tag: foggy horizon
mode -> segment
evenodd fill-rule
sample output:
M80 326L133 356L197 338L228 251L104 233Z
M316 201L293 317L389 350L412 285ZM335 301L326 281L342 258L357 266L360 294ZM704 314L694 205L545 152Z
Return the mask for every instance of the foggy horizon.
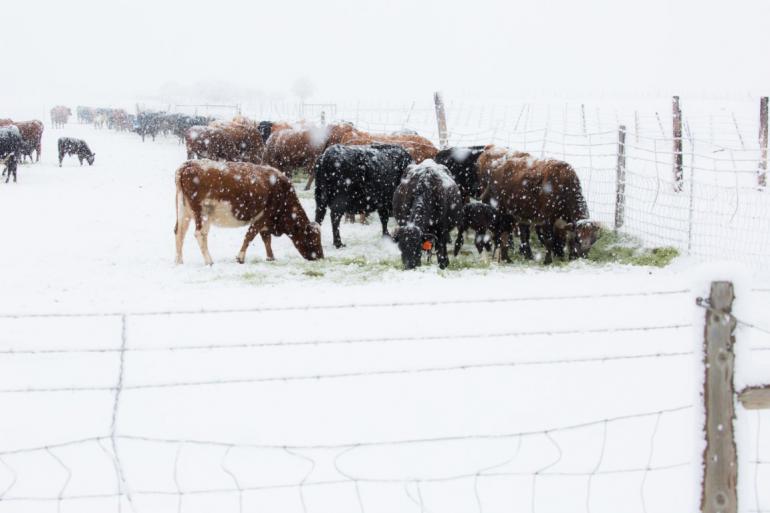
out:
M6 70L14 70L0 85L6 109L14 112L56 104L85 104L181 98L210 101L214 98L296 101L292 85L304 76L313 84L309 102L376 99L398 101L429 99L432 92L439 89L452 98L514 99L524 97L588 97L688 95L701 98L737 97L766 94L770 70L761 64L770 41L765 25L770 5L759 0L739 1L726 11L717 3L688 0L623 3L601 0L577 3L564 0L510 3L487 1L473 3L427 1L416 4L402 0L364 4L345 0L333 0L322 5L292 1L252 6L229 0L217 3L173 2L160 5L145 0L104 2L76 0L62 4L37 1L7 5L6 40L22 42L21 49L6 56Z

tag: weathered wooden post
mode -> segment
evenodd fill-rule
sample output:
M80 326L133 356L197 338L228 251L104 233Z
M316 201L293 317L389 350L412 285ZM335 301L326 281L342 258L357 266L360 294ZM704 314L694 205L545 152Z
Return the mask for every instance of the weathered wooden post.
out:
M585 105L581 103L581 111L582 127L584 135L584 136L587 135L586 117L585 112Z
M759 133L760 155L760 160L758 172L758 184L760 188L764 188L767 184L768 145L768 96L763 96L760 101L760 126Z
M705 379L703 393L706 419L705 423L706 447L703 454L703 482L700 508L702 513L737 513L737 454L733 422L735 415L733 373L734 375L734 330L736 326L736 320L731 314L734 293L732 282L712 282L709 299L698 298L698 303L707 308L705 326L704 349Z
M616 230L622 227L624 222L625 196L626 164L626 152L625 148L626 130L625 125L620 125L618 135L618 146L616 170L616 193L615 216L615 221L614 226Z
M439 143L441 148L443 149L448 147L448 139L446 117L445 109L443 99L439 92L434 92L434 101L437 121L438 125Z
M677 193L683 189L683 165L682 142L682 124L681 111L679 103L679 96L674 96L672 104L673 110L673 153L674 161L673 165L674 181L674 189Z

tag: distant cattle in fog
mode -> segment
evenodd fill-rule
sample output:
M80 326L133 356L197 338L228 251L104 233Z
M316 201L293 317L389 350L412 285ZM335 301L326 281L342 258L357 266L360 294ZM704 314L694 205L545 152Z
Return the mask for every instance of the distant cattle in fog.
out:
M69 118L72 114L71 108L64 106L56 106L51 109L51 119L53 128L61 128L67 123Z

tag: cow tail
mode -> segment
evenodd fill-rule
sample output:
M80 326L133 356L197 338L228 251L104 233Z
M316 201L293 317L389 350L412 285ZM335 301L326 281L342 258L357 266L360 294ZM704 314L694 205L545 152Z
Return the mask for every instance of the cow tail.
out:
M177 234L179 228L180 208L184 208L184 198L182 192L180 180L180 174L181 173L177 172L175 178L175 197L176 217L176 221L174 227L174 234Z

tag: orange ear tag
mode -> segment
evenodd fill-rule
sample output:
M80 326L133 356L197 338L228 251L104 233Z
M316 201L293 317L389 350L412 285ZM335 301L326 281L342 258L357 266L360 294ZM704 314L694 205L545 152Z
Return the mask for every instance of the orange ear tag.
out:
M431 250L433 246L431 241L424 241L422 245L422 249L425 251L429 251Z

